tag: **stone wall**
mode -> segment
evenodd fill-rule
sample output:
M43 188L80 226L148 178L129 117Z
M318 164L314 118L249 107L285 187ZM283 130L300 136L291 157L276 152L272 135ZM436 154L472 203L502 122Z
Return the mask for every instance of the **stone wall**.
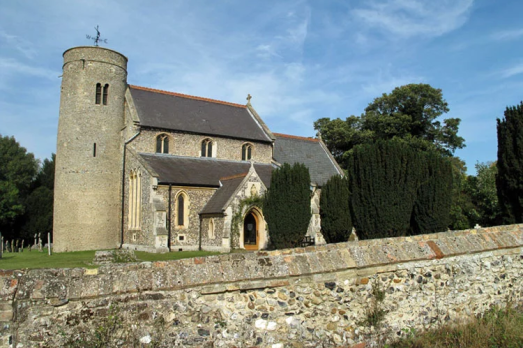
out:
M172 186L171 195L171 222L171 249L176 251L181 250L198 250L199 246L200 226L201 222L199 213L207 203L216 190L215 188L205 188ZM177 197L182 192L187 196L186 207L188 215L185 222L187 226L177 226ZM168 203L168 188L164 185L161 190L164 195L164 201Z
M134 140L131 145L136 152L152 153L156 153L156 136L166 133L169 137L169 154L181 156L200 157L201 153L201 142L205 139L209 138L213 140L213 153L217 159L235 160L242 161L242 146L246 141L215 136L211 137L203 135L183 133L171 131L159 130L142 128L139 136ZM267 143L255 142L248 142L254 146L252 158L255 162L264 163L271 163L272 157L272 145Z
M418 330L454 321L462 321L465 317L483 312L493 305L522 304L523 288L523 224L418 236L343 243L287 250L223 255L167 262L154 262L102 266L97 269L56 269L0 272L0 315L3 347L8 347L10 339L17 347L63 347L69 339L80 343L82 339L94 340L102 327L116 330L108 341L135 339L140 346L229 347L283 347L298 342L304 347L352 345L361 342L373 343L380 337L398 337L411 328ZM373 308L386 313L380 326L374 326L364 322Z

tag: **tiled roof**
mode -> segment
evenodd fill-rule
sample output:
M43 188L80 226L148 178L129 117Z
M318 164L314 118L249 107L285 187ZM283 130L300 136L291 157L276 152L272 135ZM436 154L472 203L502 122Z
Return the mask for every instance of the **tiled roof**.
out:
M292 135L285 134L279 133L273 133L276 137L285 138L291 139L308 141L315 142L319 142L319 139L314 138L310 137L304 137Z
M240 104L239 104L223 101L207 98L179 93L167 91L156 89L145 87L133 85L129 85L130 88L153 92L158 93L169 95L198 100L221 104L226 105L233 106L241 108L245 108L247 106Z
M238 187L246 176L246 173L241 175L231 176L231 179L221 179L222 186L218 189L205 206L199 214L214 214L223 213L225 206L229 199L235 192Z
M221 178L247 173L250 167L250 162L222 160L204 157L200 158L176 156L172 155L140 153L139 156L146 161L149 166L158 174L158 182L161 184L171 184L183 186L218 187ZM254 164L254 168L266 186L270 187L270 180L274 167L270 164Z
M320 186L324 185L331 176L344 174L343 173L326 147L317 139L294 136L283 134L273 133L276 137L274 145L274 159L280 163L287 163L291 164L298 163L302 163L308 167L312 182Z
M210 99L130 85L129 89L140 121L141 126L167 129L193 133L265 142L271 142L270 138L251 114L245 105L231 103Z

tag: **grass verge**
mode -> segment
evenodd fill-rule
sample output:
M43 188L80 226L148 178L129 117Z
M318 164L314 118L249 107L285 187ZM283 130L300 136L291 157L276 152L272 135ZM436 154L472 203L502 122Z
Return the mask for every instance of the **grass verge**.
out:
M456 325L447 325L437 329L418 334L414 332L409 332L409 337L384 346L386 348L445 348L450 347L473 348L523 348L523 308L514 309L507 305L507 309L492 309L485 313L481 317L475 318L466 324Z
M89 251L55 253L50 256L46 252L32 251L27 249L20 253L4 253L0 261L0 269L12 270L17 269L54 268L73 268L77 267L94 268L99 266L93 265L92 262L95 254L95 250ZM216 252L198 251L184 251L180 252L174 252L161 254L157 253L135 252L136 257L141 261L158 261L173 260L185 258L199 257L217 254Z

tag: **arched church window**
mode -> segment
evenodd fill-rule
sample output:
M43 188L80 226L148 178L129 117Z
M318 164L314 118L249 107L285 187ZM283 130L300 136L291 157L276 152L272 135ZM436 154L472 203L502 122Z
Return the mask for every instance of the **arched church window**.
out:
M169 138L167 134L161 134L156 137L156 153L169 153Z
M201 157L213 157L213 142L211 139L207 138L208 139L204 139L201 144Z
M242 146L242 160L244 161L249 160L252 158L253 146L254 145L250 144L247 143Z
M136 229L140 228L141 222L141 175L140 171L136 170L131 170L129 177L129 197L128 220L128 225L130 229Z
M108 101L108 96L109 84L105 84L105 85L103 89L103 105L107 105Z
M100 83L97 83L96 86L96 91L95 104L101 104L102 91L102 87Z
M176 217L175 219L176 223L176 227L181 228L187 227L188 225L188 197L185 192L180 192L176 199L176 210L175 208L176 213Z

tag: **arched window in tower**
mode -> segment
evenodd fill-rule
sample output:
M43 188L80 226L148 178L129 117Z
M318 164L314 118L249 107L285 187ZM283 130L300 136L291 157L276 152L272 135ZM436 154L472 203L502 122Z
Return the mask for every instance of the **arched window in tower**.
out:
M102 87L100 83L97 83L96 86L96 91L95 104L101 104L102 92Z
M213 142L211 139L207 138L208 139L204 139L201 144L201 157L213 157Z
M156 137L156 153L169 153L169 138L167 134L161 134Z
M247 161L251 159L252 158L253 146L252 144L247 143L242 146L242 159L243 161Z
M215 227L214 220L212 217L210 220L209 218L208 231L208 238L211 239L215 239Z
M103 89L103 105L107 105L108 101L108 96L109 84L105 84L105 85Z
M175 218L177 228L184 228L188 226L188 197L185 192L180 192L177 198L176 199L176 220Z

